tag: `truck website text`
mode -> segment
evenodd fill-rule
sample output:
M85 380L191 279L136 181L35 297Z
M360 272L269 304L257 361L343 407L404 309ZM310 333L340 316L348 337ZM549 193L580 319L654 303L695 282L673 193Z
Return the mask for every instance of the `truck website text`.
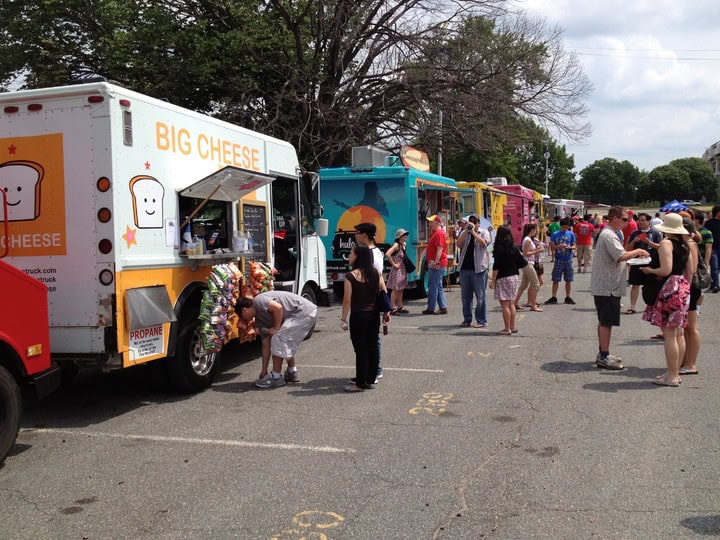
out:
M260 171L260 149L235 143L231 141L201 133L193 137L188 129L180 128L160 122L156 122L156 147L162 151L170 151L188 156L194 153L204 160L209 160L250 170Z

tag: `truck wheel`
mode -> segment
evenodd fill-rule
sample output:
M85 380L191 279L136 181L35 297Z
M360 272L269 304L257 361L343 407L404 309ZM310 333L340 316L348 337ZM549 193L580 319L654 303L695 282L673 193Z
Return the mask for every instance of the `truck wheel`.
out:
M317 306L317 302L315 288L310 284L306 284L302 292L302 297L308 300ZM315 329L314 324L304 339L305 340L309 339L312 335Z
M184 326L179 332L176 347L175 356L166 359L167 375L171 386L176 390L183 393L193 393L201 391L209 387L212 383L216 373L219 353L209 353L203 348L200 331L202 322L196 318Z
M304 287L302 291L301 296L316 305L317 305L317 297L315 289L313 285L308 283Z
M428 284L428 280L429 278L427 270L427 265L423 264L420 274L419 278L416 282L415 293L415 298L422 299L427 298Z
M2 464L5 458L14 444L18 433L22 414L22 400L20 390L13 376L4 367L0 366L0 464Z

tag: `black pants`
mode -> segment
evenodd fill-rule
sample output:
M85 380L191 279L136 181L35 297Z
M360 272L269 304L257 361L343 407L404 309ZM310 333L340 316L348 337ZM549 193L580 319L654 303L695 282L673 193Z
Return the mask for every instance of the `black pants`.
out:
M379 352L378 341L380 322L380 315L376 312L360 312L351 312L349 324L350 335L356 357L356 369L357 385L362 388L366 388L375 381L379 363Z

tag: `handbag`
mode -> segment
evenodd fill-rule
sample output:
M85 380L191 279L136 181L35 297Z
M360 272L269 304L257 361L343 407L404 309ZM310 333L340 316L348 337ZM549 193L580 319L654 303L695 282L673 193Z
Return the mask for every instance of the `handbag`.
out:
M415 271L416 267L414 263L410 260L404 247L403 249L403 262L406 272L408 275Z
M383 313L387 313L392 311L392 308L389 296L386 290L378 288L376 299L376 311Z
M543 263L539 262L535 262L533 265L537 276L541 276L544 274L544 270Z
M696 271L692 278L691 286L697 289L703 290L711 286L711 276L709 270L705 261L703 257L699 256L698 258L698 262Z
M658 295L668 277L668 276L661 278L653 274L645 274L645 281L641 292L643 300L646 305L653 306L657 300ZM657 250L651 250L650 253L651 261L648 266L653 269L660 267L659 254Z

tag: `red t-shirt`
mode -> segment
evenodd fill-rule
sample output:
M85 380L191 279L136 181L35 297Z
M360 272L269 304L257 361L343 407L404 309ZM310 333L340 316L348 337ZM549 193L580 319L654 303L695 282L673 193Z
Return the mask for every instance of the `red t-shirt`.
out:
M426 253L426 257L429 266L429 261L435 261L437 257L437 248L442 246L442 252L439 263L441 268L447 267L448 262L447 255L446 235L443 229L440 228L434 232L429 241Z
M631 216L629 218L627 226L623 229L624 245L627 245L628 239L629 241L630 234L638 229L637 223Z
M592 245L593 236L594 232L594 226L590 223L586 221L581 221L576 224L574 228L574 232L576 237L576 245Z

